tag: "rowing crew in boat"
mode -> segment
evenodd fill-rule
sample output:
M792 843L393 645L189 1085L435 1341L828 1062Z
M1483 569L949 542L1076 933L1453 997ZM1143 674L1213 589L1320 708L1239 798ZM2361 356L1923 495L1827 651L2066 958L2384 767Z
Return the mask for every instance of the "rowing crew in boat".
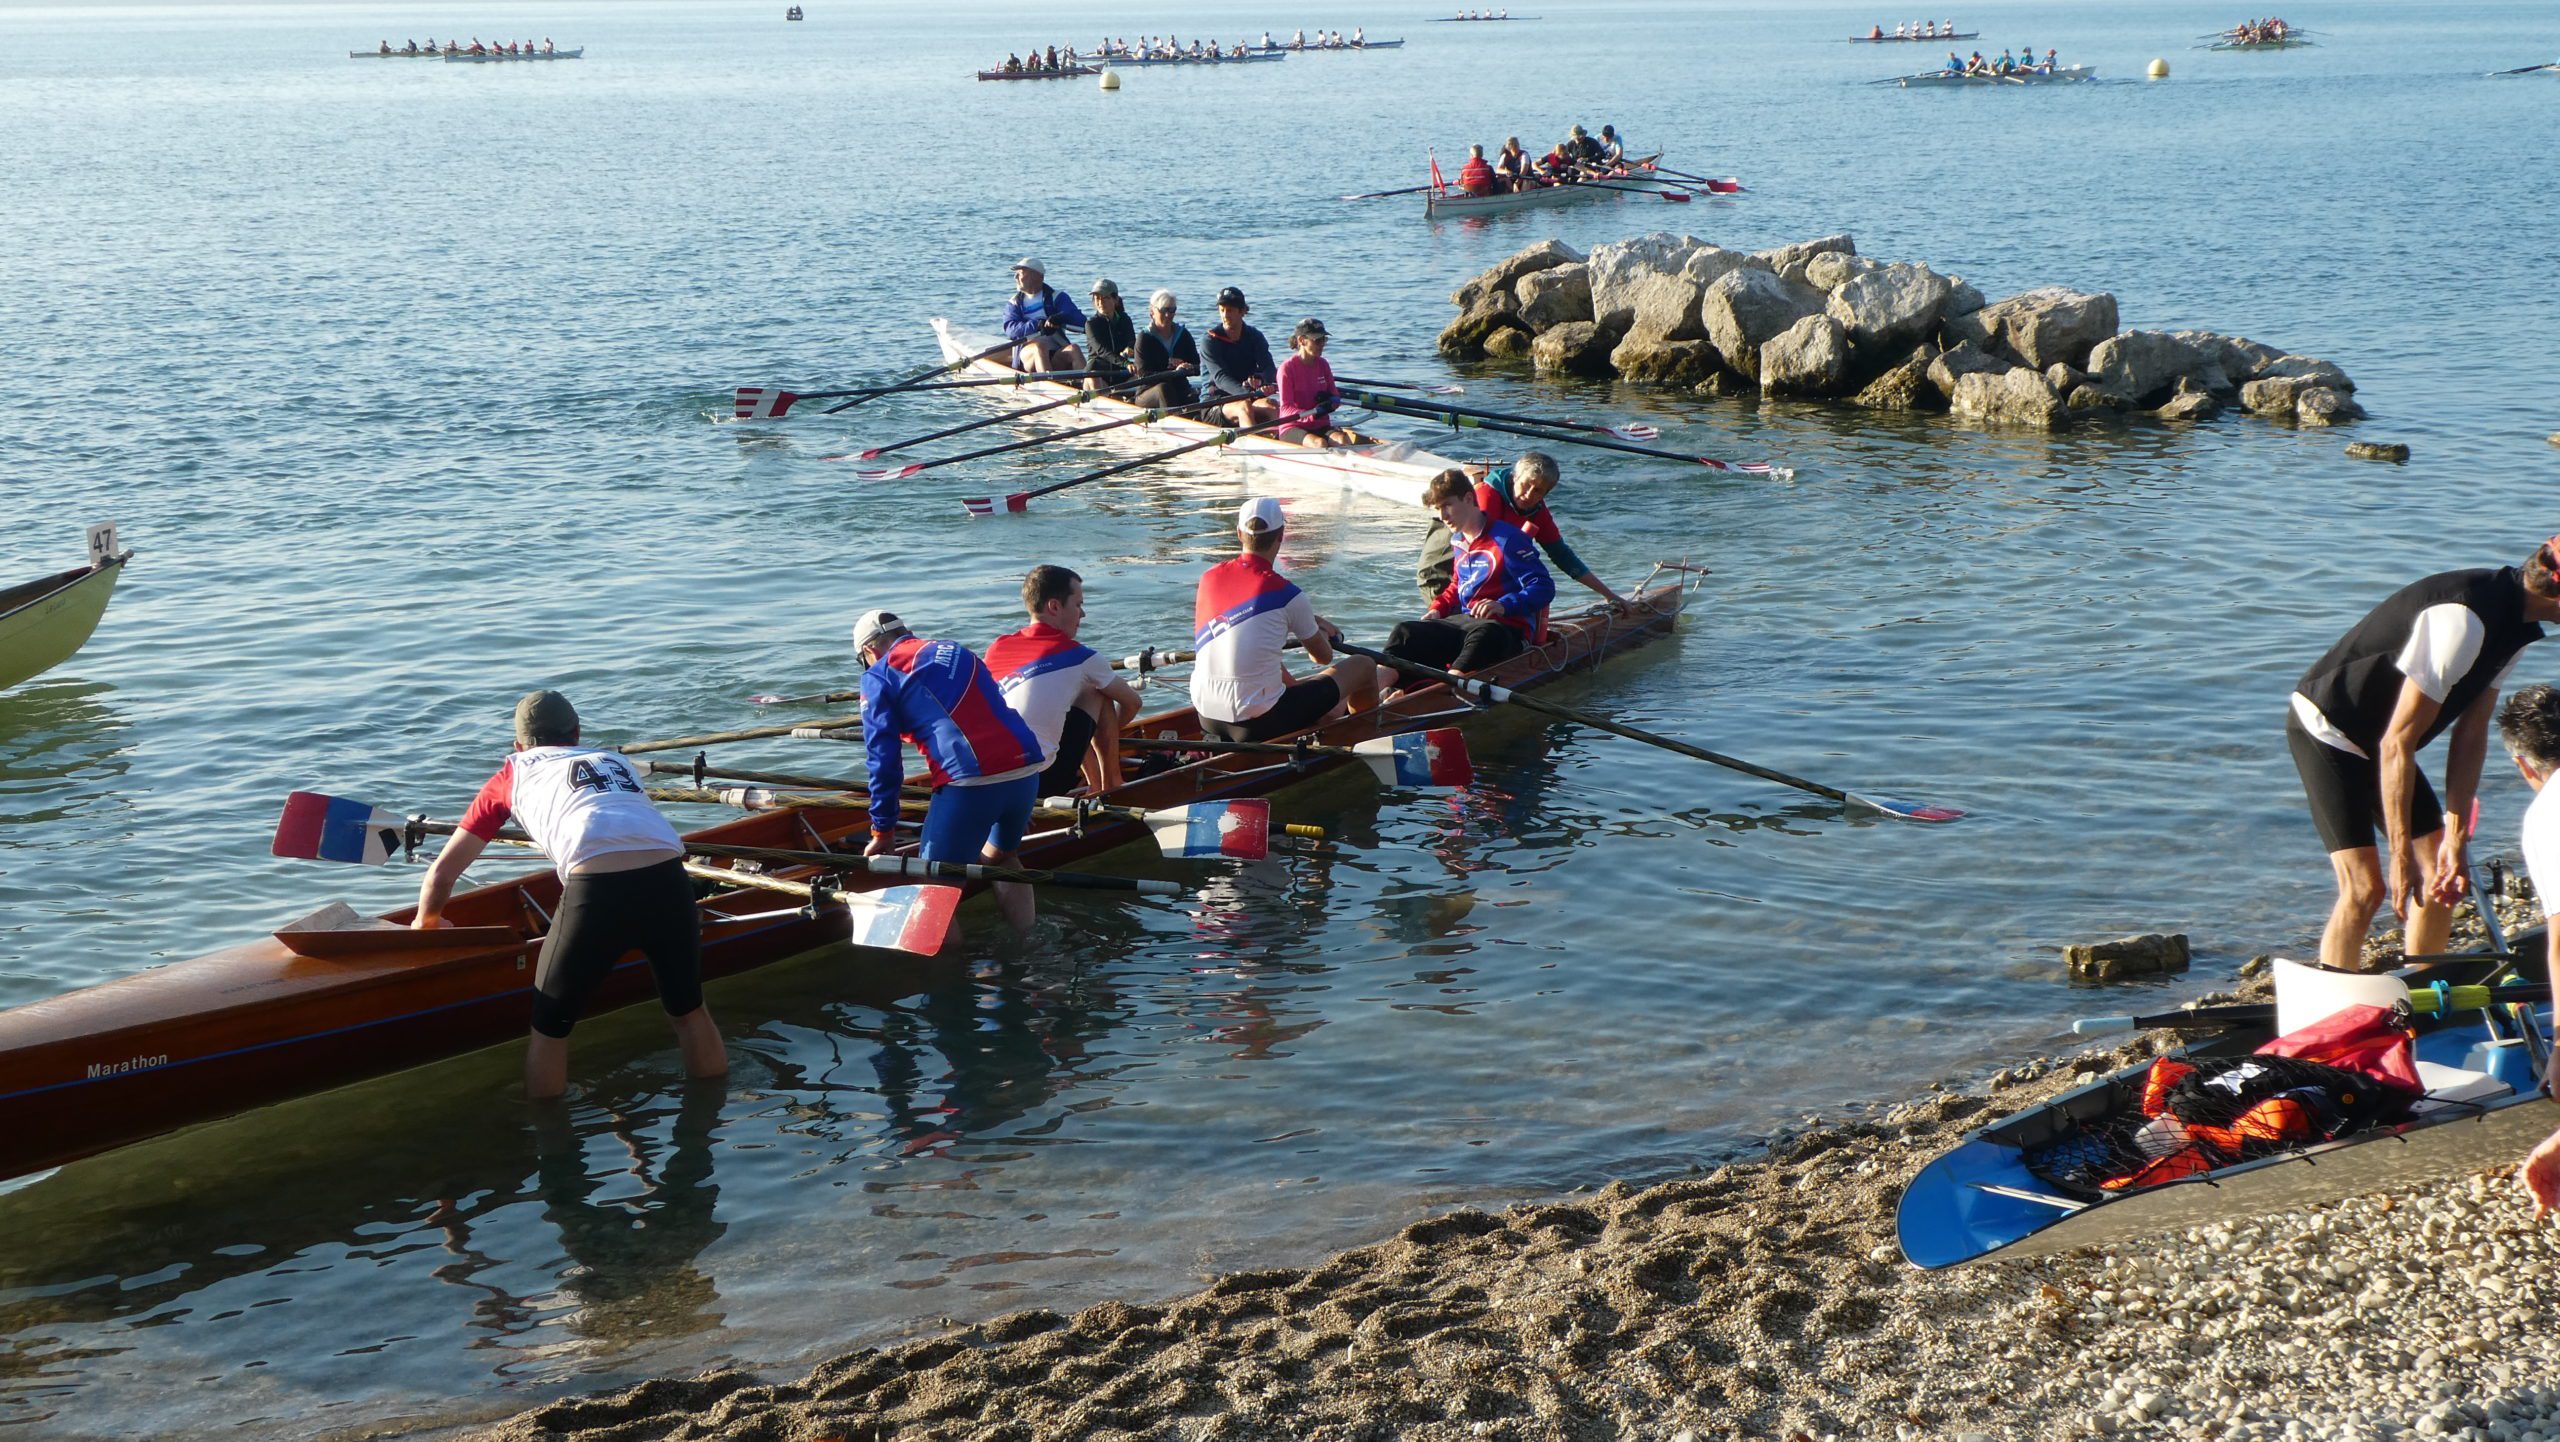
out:
M1177 61L1182 60L1208 61L1245 58L1251 49L1245 41L1238 41L1224 47L1195 38L1186 49L1175 37L1168 35L1163 37L1143 36L1134 47L1125 38L1106 39L1098 43L1094 58L1102 60L1112 59ZM1070 46L1066 54L1071 57L1076 53Z
M1048 46L1045 52L1035 49L1027 62L1018 56L1009 53L999 70L1005 74L1054 73L1078 70L1082 63L1072 45L1062 53L1057 46Z
M1460 11L1451 18L1456 21L1505 20L1509 19L1508 11L1505 9L1498 12L1480 11Z
M2034 74L2053 75L2057 65L2057 53L2049 47L2041 61L2036 59L2033 47L2025 47L2022 60L2006 49L1997 60L1987 60L1979 49L1968 58L1960 58L1956 52L1949 51L1943 70L1948 73L1969 76L2000 76Z
M1297 50L1359 48L1365 45L1365 27L1356 27L1347 42L1339 30L1329 31L1319 29L1314 40L1310 42L1304 29L1297 30L1286 47L1276 44L1271 33L1267 30L1263 33L1259 47L1263 52L1284 49Z
M381 55L480 54L523 55L556 53L552 42L547 36L536 46L534 41L512 42L501 45L485 45L475 36L467 47L457 42L449 41L441 48L430 37L422 48L416 40L410 40L403 48L394 50L386 40L381 41L377 53Z
M1596 139L1577 123L1567 137L1534 163L1529 159L1516 136L1507 138L1495 159L1487 161L1480 144L1472 144L1458 179L1458 188L1471 195L1507 194L1622 175L1626 148L1612 125L1604 125Z
M1898 23L1890 38L1896 40L1921 40L1955 36L1957 32L1955 22L1950 18L1942 29L1937 21ZM1869 40L1883 40L1888 38L1879 24L1871 28Z
M2288 23L2279 16L2244 21L2222 34L2221 38L2229 42L2244 45L2282 42L2293 33Z

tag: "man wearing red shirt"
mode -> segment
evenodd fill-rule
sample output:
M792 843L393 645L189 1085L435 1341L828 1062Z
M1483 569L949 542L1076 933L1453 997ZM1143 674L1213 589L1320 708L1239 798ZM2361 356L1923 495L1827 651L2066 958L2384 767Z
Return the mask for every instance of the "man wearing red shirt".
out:
M1554 584L1530 538L1515 527L1491 518L1477 502L1475 486L1463 471L1452 469L1436 475L1426 488L1424 500L1434 507L1455 536L1453 576L1433 600L1425 619L1397 625L1384 649L1388 655L1455 672L1472 673L1516 656L1542 636L1545 613L1554 600Z
M1559 481L1558 462L1544 452L1526 451L1509 468L1466 467L1476 482L1474 489L1477 505L1494 519L1521 530L1539 544L1553 570L1581 583L1623 613L1631 604L1599 579L1565 541L1546 500ZM1427 603L1449 582L1452 567L1449 529L1435 517L1424 543L1416 579Z

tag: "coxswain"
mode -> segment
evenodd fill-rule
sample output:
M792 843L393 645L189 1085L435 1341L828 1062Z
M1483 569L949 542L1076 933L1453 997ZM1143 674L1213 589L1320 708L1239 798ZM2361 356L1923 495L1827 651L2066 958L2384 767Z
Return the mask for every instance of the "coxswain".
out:
M1536 543L1517 528L1492 518L1476 502L1476 484L1464 470L1453 468L1435 474L1424 490L1424 500L1451 532L1452 575L1433 598L1423 619L1398 624L1383 649L1389 656L1463 674L1478 671L1514 657L1541 638L1545 616L1555 597L1554 581L1539 557ZM1381 674L1389 695L1401 685L1397 675Z
M1085 379L1085 389L1096 391L1122 388L1130 378L1136 355L1136 324L1127 312L1116 282L1103 278L1095 280L1090 293L1094 308L1085 321L1085 365L1092 373Z
M2339 890L2322 939L2321 963L2337 970L2361 970L2366 931L2385 898L2404 923L2405 953L2419 955L2444 951L2451 909L2466 894L2469 817L2500 683L2523 648L2543 638L2542 622L2560 620L2560 537L2554 537L2517 567L2448 571L2409 584L2368 614L2306 672L2289 699L2286 737ZM2442 804L2418 765L2420 749L2449 731Z
M1880 24L1871 25L1870 41L1883 39L1883 33Z
M1279 574L1273 564L1285 536L1285 518L1276 499L1257 496L1243 503L1237 517L1238 555L1204 572L1195 592L1195 657L1189 691L1204 734L1215 739L1261 741L1295 733L1346 715L1353 699L1375 697L1377 669L1367 658L1334 655L1329 638L1334 633L1299 587ZM1327 668L1302 680L1290 678L1281 660L1288 641L1302 641L1310 658Z
M871 828L866 857L892 853L904 781L904 745L914 743L926 760L933 787L918 854L927 861L1013 865L1033 807L1045 758L1037 737L1004 698L980 657L954 641L920 639L892 612L874 609L860 615L852 635L863 670L860 686ZM1034 900L1027 885L996 883L998 908L1016 932L1030 929Z
M1270 397L1278 372L1265 336L1245 321L1250 308L1241 289L1229 285L1219 291L1216 302L1220 322L1207 332L1201 344L1203 382L1209 396L1226 401L1219 410L1234 426L1249 427L1276 419L1276 409Z
M1624 613L1632 604L1598 577L1565 540L1546 499L1560 482L1560 468L1554 458L1543 451L1524 451L1508 468L1471 465L1465 468L1473 479L1475 504L1491 518L1518 529L1540 545L1550 569L1576 581L1600 596L1614 610ZM1448 584L1454 566L1451 534L1444 522L1435 518L1424 540L1417 570L1417 583L1427 602Z
M1335 424L1334 414L1340 403L1339 390L1329 363L1322 357L1329 334L1320 318L1303 318L1291 332L1292 356L1277 367L1276 418L1284 422L1275 434L1279 439L1317 448L1357 444L1362 438L1353 429Z
M1527 188L1531 164L1517 137L1507 137L1497 156L1494 165L1494 170L1504 189L1516 192Z
M529 1098L559 1097L566 1089L567 1039L585 1003L625 954L637 949L646 958L690 1077L716 1077L726 1072L725 1047L702 1000L698 911L679 835L650 802L635 767L616 752L581 745L579 716L565 695L546 689L525 695L515 706L513 751L481 788L420 884L413 927L434 930L465 871L512 820L551 862L562 888L534 969L532 1019L524 1073Z
M2560 690L2538 683L2521 688L2497 713L2496 721L2516 767L2535 795L2522 822L2521 852L2546 919L2546 975L2552 962L2560 962L2560 789L2547 785L2560 767ZM2560 1130L2556 1130L2528 1153L2519 1178L2534 1203L2536 1222L2560 1204ZM2547 1094L2560 1084L2560 1050L2555 1050L2541 1084Z
M1025 257L1012 268L1018 292L1007 302L1002 315L1003 334L1016 341L1016 365L1024 371L1083 370L1084 358L1066 332L1083 328L1086 318L1069 297L1046 284L1043 264L1035 258Z
M1150 298L1150 324L1137 334L1135 356L1138 375L1164 377L1151 383L1136 398L1137 404L1153 409L1171 409L1193 404L1197 398L1191 379L1199 374L1200 360L1196 342L1188 330L1177 323L1177 297L1168 289L1159 289Z
M1065 797L1082 788L1097 792L1122 784L1118 741L1123 727L1135 722L1142 706L1137 690L1114 673L1108 660L1077 640L1085 611L1084 588L1078 573L1056 565L1035 566L1024 579L1021 598L1032 624L994 640L984 659L1005 700L1031 729L1048 760L1035 788L1038 797Z
M1494 193L1498 184L1492 167L1485 158L1481 144L1471 144L1467 159L1462 166L1458 181L1460 187L1466 194L1481 196Z

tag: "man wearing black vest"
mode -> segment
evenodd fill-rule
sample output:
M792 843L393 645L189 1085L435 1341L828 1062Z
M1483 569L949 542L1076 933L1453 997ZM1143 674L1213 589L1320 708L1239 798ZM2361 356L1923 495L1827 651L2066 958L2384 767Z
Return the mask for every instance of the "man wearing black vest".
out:
M2414 582L2382 602L2306 672L2291 698L2286 737L2338 882L2338 896L2323 934L2321 962L2336 969L2361 970L2364 938L2386 895L2403 924L2406 954L2442 952L2453 908L2468 891L2466 848L2470 816L2498 690L2521 650L2544 636L2540 622L2560 621L2560 537L2554 537L2519 567L2451 571ZM2417 765L2419 750L2450 731L2442 803Z

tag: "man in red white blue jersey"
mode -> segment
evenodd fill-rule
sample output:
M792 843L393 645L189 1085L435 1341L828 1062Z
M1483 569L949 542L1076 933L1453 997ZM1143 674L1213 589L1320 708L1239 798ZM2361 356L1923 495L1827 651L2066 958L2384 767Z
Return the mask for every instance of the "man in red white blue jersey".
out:
M957 643L919 638L892 612L873 609L857 619L852 638L865 669L861 682L871 831L866 856L892 852L904 778L904 745L914 743L925 758L933 786L919 853L927 861L1013 865L1028 823L1045 757L1040 741L1008 703L981 658ZM1034 913L1029 888L1001 882L996 887L1000 910L1017 930L1028 930Z
M1444 670L1470 674L1512 658L1542 638L1545 616L1555 597L1555 586L1532 538L1516 527L1492 518L1478 503L1475 481L1460 469L1443 470L1426 486L1424 497L1452 532L1452 575L1431 603L1425 619L1398 624L1384 649L1388 654Z
M1086 605L1081 577L1067 568L1042 564L1026 575L1021 595L1032 624L994 640L984 658L1005 699L1036 735L1049 762L1036 787L1039 797L1068 796L1089 778L1098 791L1121 784L1118 738L1122 727L1136 719L1141 703L1135 688L1115 675L1108 660L1077 640Z
M1297 732L1341 717L1356 697L1374 697L1378 682L1375 664L1363 657L1334 657L1329 638L1334 632L1315 611L1302 590L1277 572L1274 563L1285 535L1285 518L1276 500L1261 496L1244 502L1238 517L1239 555L1204 572L1195 594L1195 657L1190 694L1205 735L1215 739L1261 741ZM1290 678L1281 659L1291 640L1303 641L1309 656L1327 668L1301 681Z
M520 826L552 863L563 887L536 965L534 1006L524 1074L530 1098L559 1097L566 1089L567 1038L583 1004L629 951L644 954L677 1035L685 1071L697 1079L726 1073L725 1048L702 999L698 913L679 835L648 799L634 767L618 753L580 746L580 719L567 697L545 689L523 696L515 709L514 749L478 794L421 883L413 927L429 930L444 925L443 911L463 873L510 821Z

